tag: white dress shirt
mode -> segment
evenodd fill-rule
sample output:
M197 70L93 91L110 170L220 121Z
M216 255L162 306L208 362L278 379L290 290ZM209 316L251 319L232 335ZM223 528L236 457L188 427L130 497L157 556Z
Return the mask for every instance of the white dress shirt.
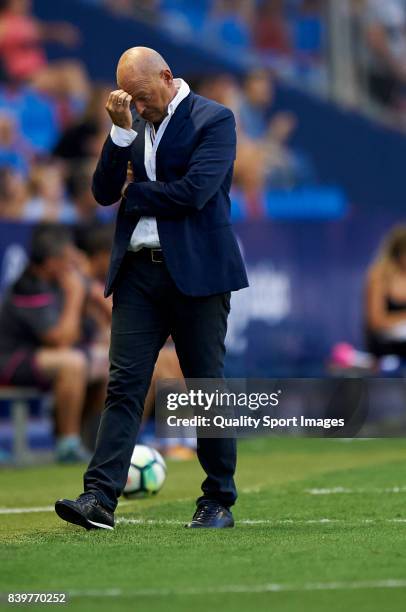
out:
M145 138L144 161L145 169L149 180L156 181L156 155L157 149L167 126L177 107L190 92L189 85L182 79L173 79L178 91L176 95L168 106L168 113L160 125L158 130L155 134L155 129L152 123L147 122L145 128ZM156 219L155 217L141 217L134 230L129 243L128 250L137 251L144 247L151 248L159 248L160 244ZM126 129L113 125L110 134L113 141L117 146L125 147L131 145L137 136L137 132L131 129Z

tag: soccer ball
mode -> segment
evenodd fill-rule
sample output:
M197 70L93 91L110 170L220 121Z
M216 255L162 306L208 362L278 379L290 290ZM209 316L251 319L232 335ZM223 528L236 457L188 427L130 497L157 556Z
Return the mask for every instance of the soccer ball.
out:
M152 448L144 445L136 445L132 454L126 486L124 487L123 495L128 498L143 497L155 494L162 488L166 477L166 464L159 452Z

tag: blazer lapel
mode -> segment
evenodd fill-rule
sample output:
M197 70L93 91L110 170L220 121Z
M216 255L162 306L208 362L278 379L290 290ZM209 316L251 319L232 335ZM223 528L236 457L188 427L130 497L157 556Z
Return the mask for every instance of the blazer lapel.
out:
M133 129L137 132L137 136L132 146L131 157L135 179L139 181L147 181L148 179L145 168L144 158L145 152L145 128L146 122L141 117L137 116L133 122Z
M189 118L192 98L192 92L190 92L188 96L183 100L176 109L167 126L157 149L156 156L156 168L157 178L160 173L161 164L165 157L167 147L172 144L176 143L176 138Z

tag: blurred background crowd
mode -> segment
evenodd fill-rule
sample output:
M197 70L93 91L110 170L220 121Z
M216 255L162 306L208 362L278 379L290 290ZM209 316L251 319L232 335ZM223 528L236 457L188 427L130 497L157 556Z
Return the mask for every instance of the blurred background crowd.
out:
M35 380L23 377L33 364L23 360L11 371L4 359L27 345L19 333L11 338L12 322L19 321L35 349L46 344L37 317L26 316L23 295L34 286L39 306L49 298L49 284L58 288L59 309L50 308L48 326L59 340L52 347L66 350L86 346L87 360L99 371L82 384L99 383L91 401L66 399L67 389L56 381L78 367L77 357L67 354L60 371L50 378L60 406L79 401L74 426L56 418L54 433L65 436L58 450L61 459L84 456L78 441L82 416L100 412L106 378L110 303L100 307L117 206L98 207L91 192L91 179L100 150L112 124L104 108L109 92L116 88L114 67L122 51L133 45L152 46L162 53L177 76L184 77L195 91L230 107L236 116L238 139L231 212L247 265L252 288L234 295L229 331L227 373L233 376L322 376L336 367L360 367L372 372L376 366L371 336L406 319L405 262L396 253L387 255L384 274L373 255L384 236L402 220L406 194L403 168L406 157L406 0L113 0L0 0L0 293L4 303L0 323L0 384L33 385ZM58 324L75 282L62 273L66 266L81 276L86 290L68 329L58 336L49 321ZM176 378L180 371L173 348L169 345L156 375ZM59 239L67 247L63 252L50 246L61 227L69 229ZM394 235L404 256L405 232L401 227ZM377 358L396 352L392 343L386 350L375 351ZM89 423L88 440L94 439L94 424ZM385 308L397 311L384 320ZM0 441L7 448L7 432ZM369 302L363 298L366 284Z
M326 0L198 0L191 2L183 0L103 0L112 11L158 23L167 30L179 36L186 37L225 54L243 54L254 63L266 65L285 78L323 94L335 94L343 100L399 109L404 95L404 62L406 50L406 8L403 0L345 0L341 2ZM337 92L337 85L346 91ZM338 79L336 86L331 82Z
M234 187L245 194L248 215L259 215L263 190L295 187L316 183L317 174L310 155L291 143L299 120L295 114L274 108L274 77L279 76L300 87L367 109L380 109L379 117L402 125L406 75L406 6L403 0L355 0L340 2L317 0L197 0L193 3L179 0L82 0L93 5L106 4L108 10L138 22L146 20L182 39L224 54L243 57L246 70L239 76L221 71L208 78L197 69L187 76L196 90L231 107L236 115L239 131L239 147ZM95 161L110 124L103 105L115 81L93 81L85 63L74 54L85 43L79 26L67 21L43 21L37 17L29 0L1 0L0 9L0 218L29 221L56 220L71 224L113 220L114 210L102 211L96 205L88 188ZM59 45L59 58L47 59L46 43ZM346 46L346 32L351 45Z

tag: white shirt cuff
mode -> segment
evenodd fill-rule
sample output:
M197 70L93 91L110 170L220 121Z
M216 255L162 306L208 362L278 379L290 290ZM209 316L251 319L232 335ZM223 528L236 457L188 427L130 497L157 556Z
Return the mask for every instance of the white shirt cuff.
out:
M132 129L125 129L113 124L110 134L113 143L120 147L126 147L131 145L134 141L137 136L137 132Z

